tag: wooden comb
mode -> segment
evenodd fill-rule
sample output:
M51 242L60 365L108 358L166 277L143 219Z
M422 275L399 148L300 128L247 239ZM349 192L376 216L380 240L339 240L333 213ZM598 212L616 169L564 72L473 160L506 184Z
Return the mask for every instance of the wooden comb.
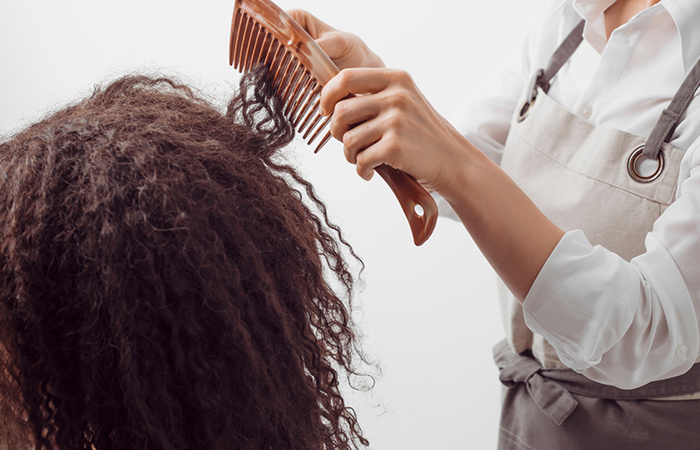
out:
M338 68L302 27L270 0L235 0L230 39L229 63L240 71L249 70L259 64L265 64L275 91L280 97L285 115L309 145L318 139L330 122L332 116L322 117L320 110L320 94L326 83L339 72ZM386 165L382 165L374 169L391 188L397 198L410 225L415 245L421 245L431 236L437 220L437 206L434 200L412 176ZM319 141L315 150L316 153L331 139L329 130Z

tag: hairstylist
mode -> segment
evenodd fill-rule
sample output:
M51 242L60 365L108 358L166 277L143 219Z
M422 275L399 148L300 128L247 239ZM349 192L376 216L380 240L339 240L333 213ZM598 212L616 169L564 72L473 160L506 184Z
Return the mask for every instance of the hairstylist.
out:
M505 391L499 445L500 449L620 449L697 448L700 444L700 382L698 314L700 299L700 102L694 100L700 80L700 2L693 0L548 0L537 24L526 40L520 63L500 74L495 89L471 102L458 131L433 109L405 72L384 68L381 60L356 36L341 32L300 10L291 13L343 70L322 91L322 109L334 113L331 134L344 143L345 155L364 179L372 178L374 166L385 163L408 173L447 201L506 285L500 292L508 339L493 350Z

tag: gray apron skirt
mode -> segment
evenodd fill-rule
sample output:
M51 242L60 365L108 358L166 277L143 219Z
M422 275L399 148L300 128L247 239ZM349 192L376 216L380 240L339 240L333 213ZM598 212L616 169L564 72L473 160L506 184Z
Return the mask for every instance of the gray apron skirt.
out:
M674 200L684 151L667 143L700 83L700 61L691 71L647 138L606 127L593 125L564 109L547 95L552 79L581 43L584 23L580 22L555 52L547 67L537 72L528 88L526 101L516 113L505 147L501 166L547 217L565 231L581 229L593 245L601 245L628 260L645 252L644 240L656 220ZM499 293L507 338L493 350L505 389L498 449L552 450L573 449L700 449L700 365L696 364L685 375L652 383L638 389L624 390L597 383L567 368L542 336L532 333L525 324L520 304L502 284ZM649 173L640 169L638 163L645 158L656 160L656 170Z
M700 365L696 364L686 374L672 379L655 382L634 390L624 390L597 383L569 369L545 369L529 354L515 354L504 340L494 348L494 358L499 368L500 378L505 387L499 435L499 449L548 450L582 449L609 450L631 449L635 450L654 449L684 450L700 449L700 400L666 401L659 399L679 396L700 391Z

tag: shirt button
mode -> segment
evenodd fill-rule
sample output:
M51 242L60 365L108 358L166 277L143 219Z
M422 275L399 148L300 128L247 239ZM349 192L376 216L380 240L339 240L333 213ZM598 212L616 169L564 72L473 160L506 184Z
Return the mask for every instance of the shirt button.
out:
M683 345L682 345L678 347L676 351L676 356L680 358L684 358L687 356L688 350L687 346Z
M592 109L590 105L588 104L583 104L579 109L579 115L585 119L589 119L591 117L592 113Z

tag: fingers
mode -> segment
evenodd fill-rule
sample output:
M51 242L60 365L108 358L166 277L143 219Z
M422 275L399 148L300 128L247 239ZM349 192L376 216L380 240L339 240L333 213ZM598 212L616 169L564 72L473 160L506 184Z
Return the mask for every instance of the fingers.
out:
M364 97L350 97L338 103L335 107L333 120L330 127L331 135L335 138L345 143L348 138L347 134L351 129L357 125L377 117L380 108L376 101L368 96Z
M343 136L344 153L347 161L356 165L357 173L364 179L370 179L373 173L373 169L379 165L384 164L399 168L404 148L412 138L412 134L406 131L406 127L400 122L404 119L397 114L387 113L358 125L347 131Z
M321 100L321 110L324 115L328 115L333 112L336 104L350 95L369 94L377 93L386 89L392 82L396 82L398 78L404 77L404 72L385 69L363 68L357 68L355 69L345 69L329 81L322 91ZM398 80L402 85L404 80Z
M356 171L360 177L368 181L373 177L375 168L383 164L393 165L388 157L397 152L395 140L391 136L384 134L381 139L363 151L357 154L356 159Z
M380 141L383 135L384 131L378 120L361 123L345 133L342 140L343 144L345 157L347 161L353 164L357 164L357 156L364 150Z
M351 67L385 67L380 57L370 50L364 42L357 36L351 33L340 31L325 23L306 11L299 9L288 10L289 16L308 32L321 48L333 61L339 69Z
M325 32L335 31L335 29L306 11L301 9L286 10L287 14L303 28L307 31L312 38L316 40L322 37Z
M321 107L325 114L332 112L331 135L344 143L345 158L356 166L357 173L366 180L371 179L375 168L383 163L416 176L426 171L424 162L433 163L425 160L424 141L431 141L435 133L433 111L407 73L399 70L362 68L344 70L328 82L321 93Z
M353 44L352 40L356 37L349 33L339 31L317 18L307 11L300 9L293 9L286 12L289 16L305 29L327 55L334 60L341 58L347 54Z

